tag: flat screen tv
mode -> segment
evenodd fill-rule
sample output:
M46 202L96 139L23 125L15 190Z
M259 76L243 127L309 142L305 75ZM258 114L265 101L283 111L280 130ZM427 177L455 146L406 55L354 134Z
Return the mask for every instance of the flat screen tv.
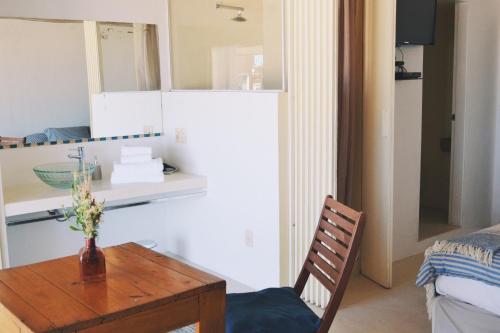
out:
M433 45L435 38L436 14L437 0L397 0L397 16L396 39L396 45Z

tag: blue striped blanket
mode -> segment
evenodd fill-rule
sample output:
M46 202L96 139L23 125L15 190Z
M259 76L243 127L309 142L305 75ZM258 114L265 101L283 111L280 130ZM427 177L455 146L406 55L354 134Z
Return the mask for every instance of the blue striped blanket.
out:
M416 283L418 287L425 287L427 291L427 307L430 316L432 306L436 293L434 283L438 276L442 275L472 279L483 282L490 285L500 287L500 225L499 225L459 238L445 241L438 241L426 251L425 260L419 271Z

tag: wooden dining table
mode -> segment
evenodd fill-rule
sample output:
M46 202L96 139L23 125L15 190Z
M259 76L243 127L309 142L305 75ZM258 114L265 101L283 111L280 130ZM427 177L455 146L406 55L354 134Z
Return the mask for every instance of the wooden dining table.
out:
M142 247L134 243L129 243L104 249L106 259L107 275L105 281L92 283L81 283L79 275L79 260L77 255L0 271L0 332L5 333L79 332L90 333L163 333L192 324L196 324L198 333L220 333L225 331L225 319L226 281L185 264L177 260Z

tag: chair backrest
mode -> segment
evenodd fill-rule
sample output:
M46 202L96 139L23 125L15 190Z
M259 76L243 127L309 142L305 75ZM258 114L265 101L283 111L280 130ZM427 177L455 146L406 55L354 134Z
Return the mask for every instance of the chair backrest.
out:
M297 293L301 295L308 279L311 274L332 294L324 313L318 333L325 333L329 330L341 302L359 250L364 226L364 214L356 211L334 200L332 196L328 196L325 201L312 244L305 262L294 288Z

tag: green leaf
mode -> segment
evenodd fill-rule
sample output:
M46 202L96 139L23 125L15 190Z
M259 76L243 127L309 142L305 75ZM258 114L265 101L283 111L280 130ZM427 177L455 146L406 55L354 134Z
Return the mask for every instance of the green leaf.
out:
M82 229L77 227L73 225L71 225L69 226L72 231L79 231L79 232L83 231Z

